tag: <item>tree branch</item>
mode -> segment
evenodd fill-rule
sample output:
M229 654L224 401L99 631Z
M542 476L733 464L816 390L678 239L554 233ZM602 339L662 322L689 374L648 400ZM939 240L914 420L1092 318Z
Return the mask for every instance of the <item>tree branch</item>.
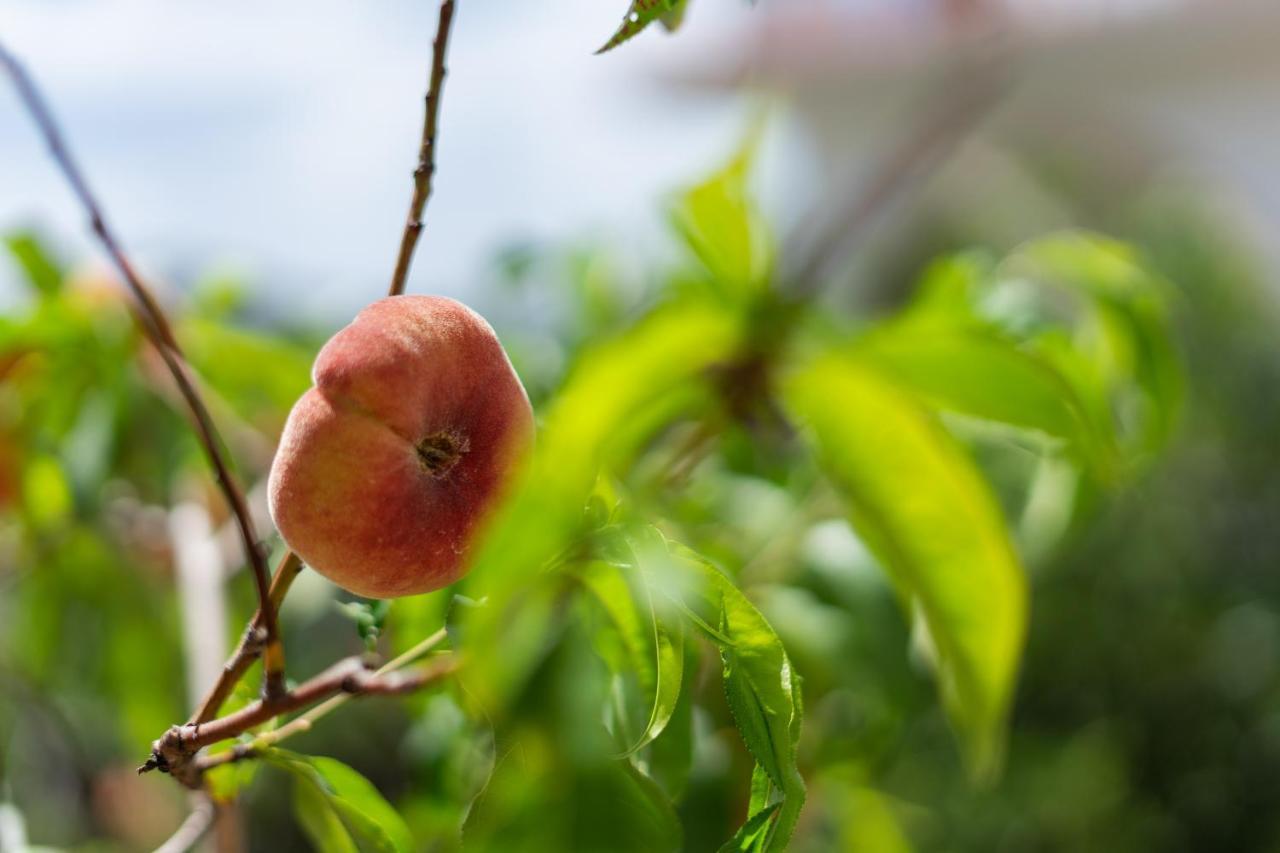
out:
M344 693L334 696L305 714L300 715L277 729L265 733L250 742L238 744L231 749L212 755L198 757L194 763L197 772L201 774L214 767L255 757L287 738L309 730L315 722L357 695L372 695L375 691L362 691L358 693ZM440 658L440 665L422 668L405 674L379 692L397 694L411 692L435 682L454 672L458 667L457 658Z
M187 723L192 725L207 722L215 717L235 686L262 653L267 642L264 612L260 606L246 628L237 647L224 666L220 675ZM269 592L270 610L274 613L278 613L286 594L303 567L301 560L294 552L290 551L285 554L273 577Z
M433 58L428 89L425 100L425 112L418 164L413 173L414 183L410 206L389 290L390 296L403 294L416 243L424 227L422 216L433 187L438 114L446 72L445 58L455 7L455 0L443 0L440 6L436 33L433 43Z
M420 669L408 672L374 672L361 658L350 658L340 661L316 676L274 700L262 699L224 717L202 724L173 726L153 744L151 757L139 769L139 773L157 769L171 774L190 787L198 787L200 775L209 767L232 759L220 759L216 756L202 764L191 760L204 747L235 737L280 715L307 708L327 698L342 694L355 696L390 695L412 692L449 675L457 668L457 657L447 655ZM240 750L247 758L251 750Z
M169 839L155 849L154 853L186 853L197 845L213 825L217 807L207 795L193 795L195 805L188 816Z
M243 492L231 472L216 428L192 377L162 309L141 279L106 220L104 213L72 155L52 114L30 76L14 56L0 43L0 62L12 80L22 102L41 133L56 164L89 217L92 231L104 248L134 296L133 312L146 336L159 353L189 409L197 435L214 471L216 481L236 521L246 554L254 574L269 649L267 677L264 686L266 696L278 695L283 689L283 652L279 642L274 608L269 606L268 567Z

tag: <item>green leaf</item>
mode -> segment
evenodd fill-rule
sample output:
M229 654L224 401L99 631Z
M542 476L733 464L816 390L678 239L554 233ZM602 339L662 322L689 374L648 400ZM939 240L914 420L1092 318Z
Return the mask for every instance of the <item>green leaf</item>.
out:
M641 32L652 22L671 14L682 14L685 0L632 0L621 25L604 45L596 51L596 55L604 53L622 44Z
M942 320L938 322L896 322L865 337L856 349L859 356L933 406L966 415L1037 432L1069 444L1104 482L1114 478L1118 451L1110 424L1099 424L1074 387L1049 360L992 329Z
M1174 345L1169 314L1172 288L1144 267L1131 246L1086 232L1066 232L1032 241L1008 258L1003 266L1007 273L1028 277L1042 285L1078 292L1092 300L1095 311L1094 357L1103 375L1113 382L1132 381L1144 397L1140 431L1145 450L1156 449L1166 441L1174 425L1183 394L1182 366Z
M1027 623L1027 585L996 499L967 455L926 410L869 365L849 355L827 355L796 374L786 383L785 399L796 420L807 425L831 476L845 489L854 526L913 605L918 606L938 653L944 701L966 745L972 768L982 776L999 767L1005 727Z
M670 574L672 562L687 582L663 587L696 626L720 648L726 700L744 742L765 776L782 798L769 832L765 850L785 850L805 798L805 786L797 768L795 748L803 709L797 701L797 681L781 641L763 616L727 577L690 549L666 542L655 529L644 534L636 551L642 562L650 560L655 578ZM758 789L753 797L756 805L765 797Z
M693 723L694 683L699 671L699 649L695 642L683 642L685 661L682 666L682 680L677 701L666 727L650 746L646 758L646 771L667 793L672 800L677 800L685 791L693 764Z
M668 32L674 32L682 25L688 6L688 0L674 0L669 11L662 15L660 19L663 26Z
M978 252L957 255L933 264L924 275L904 322L911 325L1000 326L1004 339L1014 342L1020 352L1051 369L1072 388L1077 407L1095 434L1094 470L1105 482L1109 475L1123 475L1166 442L1175 423L1182 396L1183 369L1175 348L1169 313L1175 292L1145 266L1129 246L1092 234L1072 230L1031 241L997 265ZM1003 382L991 381L991 389L1003 390Z
M764 809L775 802L775 788L768 774L758 762L753 769L751 780L751 793L748 806L748 814L754 814Z
M779 810L781 803L773 803L752 815L731 839L719 848L719 853L754 853L765 850L771 823Z
M294 783L292 803L294 815L302 829L316 849L322 853L358 853L359 849L347 828L325 795L314 785L300 781Z
M301 823L316 844L326 850L356 850L383 853L407 853L413 849L412 836L403 819L368 780L347 765L327 757L307 756L272 748L263 757L274 765L290 772L295 778L295 806Z
M668 624L655 610L651 592L642 577L628 577L620 567L602 562L594 562L584 567L580 574L582 581L608 617L625 653L625 659L609 661L618 676L628 673L635 675L645 696L651 697L646 718L620 757L631 756L648 746L665 728L673 714L680 695L683 675L683 635L678 624ZM632 566L631 575L639 571Z
M48 297L56 296L60 292L64 278L64 271L32 232L19 232L5 237L4 241L7 248L22 270L27 281L40 295Z
M678 817L662 790L625 760L566 767L568 751L543 737L526 732L518 747L502 755L484 791L472 806L463 828L464 850L542 853L547 850L601 850L655 853L681 849L682 831Z
M481 541L466 585L472 596L489 598L487 608L459 614L474 654L467 678L474 696L490 715L497 715L540 657L546 645L537 639L546 633L556 579L542 571L571 550L590 521L585 510L601 473L625 469L637 448L673 421L716 405L708 370L733 358L743 334L740 317L701 302L681 302L659 310L622 337L586 352L549 410L533 456L510 500L498 511ZM516 619L516 611L533 605L538 611ZM511 641L516 627L526 631L521 642Z
M953 322L962 322L975 319L979 316L975 310L979 297L992 280L995 263L984 252L968 251L958 253L935 260L927 266L916 285L912 298L904 311L910 319L941 319Z
M672 207L670 217L672 224L709 279L709 286L717 296L738 302L757 293L765 286L772 271L775 257L774 238L751 193L748 182L764 126L763 120L757 120L738 150L724 167L704 181L683 192Z

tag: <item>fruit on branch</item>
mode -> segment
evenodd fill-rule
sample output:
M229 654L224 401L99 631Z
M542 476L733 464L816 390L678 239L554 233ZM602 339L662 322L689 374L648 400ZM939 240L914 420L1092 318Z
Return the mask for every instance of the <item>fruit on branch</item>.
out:
M468 549L484 521L502 495L533 436L533 415L525 392L492 328L481 316L455 300L431 296L393 296L373 303L325 344L314 363L312 388L293 406L268 479L271 514L286 543L310 566L346 590L366 597L387 598L436 590L458 579L466 570Z

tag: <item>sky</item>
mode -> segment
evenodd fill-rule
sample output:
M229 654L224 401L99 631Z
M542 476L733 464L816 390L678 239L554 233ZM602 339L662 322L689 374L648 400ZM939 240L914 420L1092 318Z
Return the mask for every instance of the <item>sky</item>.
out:
M331 322L349 316L386 286L408 203L437 7L435 0L227 0L202 4L152 0L4 0L0 35L42 85L119 234L158 289L184 291L207 275L229 273L244 279L264 306L305 321ZM502 247L529 240L555 245L604 237L639 266L670 247L663 228L663 203L671 191L706 173L736 146L753 104L727 94L671 84L682 70L713 64L780 3L923 14L936 0L759 0L693 0L685 27L673 38L655 27L607 56L592 55L623 17L627 0L458 0L442 114L436 185L408 290L468 297ZM1270 150L1280 131L1274 120L1274 63L1247 88L1236 83L1131 96L1120 79L1107 92L1126 100L1124 109L1145 110L1224 185L1237 188L1273 222L1280 221L1280 187ZM74 261L98 258L80 213L9 88L0 84L0 233L34 226ZM783 135L762 167L766 200L803 204L806 179L803 142ZM1003 0L1024 13L1111 16L1149 10L1178 0ZM6 259L0 258L0 310L23 291ZM1196 79L1213 80L1214 69L1195 67Z
M267 301L313 317L351 312L388 280L409 198L437 3L286 0L179 4L161 0L6 0L0 34L44 88L119 233L160 287L186 288L203 274L227 270L270 290ZM463 295L497 249L516 240L566 241L606 233L657 242L663 195L707 169L732 148L743 125L743 106L727 96L675 92L658 81L678 42L739 22L751 8L738 0L698 0L679 39L654 30L610 55L591 55L620 22L626 0L558 0L548 4L495 0L460 0L450 49L435 191L409 289ZM0 86L0 232L34 226L75 259L93 256L81 216L8 88ZM0 265L0 297L14 298L14 272Z

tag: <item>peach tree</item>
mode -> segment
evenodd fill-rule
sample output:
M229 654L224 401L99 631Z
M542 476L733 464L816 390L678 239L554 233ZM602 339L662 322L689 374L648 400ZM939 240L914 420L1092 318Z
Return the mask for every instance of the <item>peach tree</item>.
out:
M165 375L163 405L189 415L243 546L258 605L220 676L188 719L156 733L141 769L166 773L196 793L199 806L171 849L186 847L269 766L292 780L292 810L318 850L553 849L673 850L706 842L682 836L696 759L732 730L744 763L736 824L714 841L725 851L785 850L796 835L809 788L839 785L839 760L806 741L805 708L828 709L829 683L811 683L759 603L807 558L814 530L843 531L865 564L884 574L974 778L998 774L1029 613L1025 557L1049 546L1104 493L1138 473L1171 432L1181 390L1164 285L1127 246L1085 233L1051 234L997 258L981 250L935 260L894 312L850 314L833 309L827 293L848 232L883 201L878 188L818 225L809 246L777 238L751 192L754 136L718 172L672 197L669 217L684 259L629 303L610 292L582 297L587 312L567 370L540 373L523 362L533 408L496 334L478 314L448 299L402 295L429 196L453 0L442 3L413 196L388 296L372 304L318 353L309 391L291 382L276 404L295 405L270 468L271 514L282 538L273 571L207 394L223 366L185 322L174 327L130 262L28 75L6 51L0 55L125 283L154 375ZM435 748L463 765L449 837L422 838L366 777L333 758L287 750L281 743L316 727L342 724L339 709L353 699L386 694L443 695L460 711ZM82 308L67 307L56 266L33 242L15 238L9 248L44 295L32 317L5 321L0 347L33 421L52 416L13 366L32 352L53 361L102 342ZM295 681L285 667L286 596L308 566L355 595L344 605L369 649ZM657 21L675 28L684 3L636 0L607 50ZM57 476L26 471L27 504L37 509ZM311 350L269 351L304 372ZM31 516L33 550L48 546L38 517ZM50 312L64 312L63 334L48 335ZM890 188L898 184L892 157L884 170ZM247 678L261 662L261 689Z

